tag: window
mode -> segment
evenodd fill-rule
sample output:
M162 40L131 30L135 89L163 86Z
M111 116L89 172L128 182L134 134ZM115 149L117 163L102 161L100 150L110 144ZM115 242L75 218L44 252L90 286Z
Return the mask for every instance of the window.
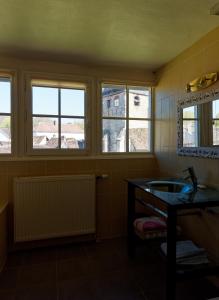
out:
M102 152L112 153L115 152L127 153L140 152L151 152L151 125L152 121L151 112L151 92L149 88L145 87L137 87L122 85L117 85L103 84L102 87ZM110 99L115 99L116 96L119 101L118 106L113 106L109 107L107 103ZM136 97L141 97L141 105L135 105Z
M12 120L11 107L11 78L7 77L0 77L0 154L11 154L12 151L11 146L11 128L12 128L11 124Z
M61 82L57 83L52 81L32 80L31 86L32 94L32 111L31 115L32 141L31 149L38 152L40 150L46 151L50 150L50 153L56 149L56 153L62 151L82 151L86 149L86 130L85 126L86 122L86 86L83 84Z
M212 122L213 138L213 144L214 146L219 145L219 100L216 100L212 101Z
M19 107L17 102L16 87L17 78L16 73L0 73L0 155L4 156L12 154L22 158L26 155L92 155L103 153L144 153L151 152L152 138L151 134L152 124L151 97L151 89L144 86L137 86L113 84L105 84L101 85L102 97L102 110L96 110L96 103L91 101L95 94L95 82L92 78L80 76L76 78L72 75L61 75L45 73L45 74L25 72L25 81L21 81L20 89L18 95L25 95L20 100ZM140 100L140 106L134 103ZM99 139L94 138L97 132ZM102 128L99 132L97 127Z
M197 147L199 143L198 142L198 131L199 127L198 110L197 106L192 106L184 108L183 109L183 147Z

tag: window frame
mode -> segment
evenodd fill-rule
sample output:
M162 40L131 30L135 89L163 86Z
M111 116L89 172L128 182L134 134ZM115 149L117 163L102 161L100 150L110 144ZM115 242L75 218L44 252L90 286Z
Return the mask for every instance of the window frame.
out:
M18 116L17 107L17 72L14 70L8 70L0 69L0 78L9 79L11 84L10 89L10 109L11 107L10 113L0 113L0 115L7 115L11 117L11 152L9 153L0 153L0 157L3 158L9 158L13 157L17 154L18 150L17 140L18 128L18 119L17 114Z
M145 82L133 81L114 81L103 79L104 80L99 80L98 84L99 102L99 108L98 112L99 116L98 127L99 127L98 150L98 154L103 157L103 156L108 157L112 156L113 157L117 156L119 157L146 156L153 155L154 151L154 87L149 84ZM126 124L126 152L103 152L102 141L102 119L112 119L125 120ZM102 114L102 87L104 84L106 85L125 86L126 94L126 105L127 103L126 112L126 116L117 118L113 117L104 117ZM150 137L149 141L150 145L150 151L129 151L129 121L133 120L139 121L140 120L145 121L149 121L150 127L149 125ZM150 109L150 118L136 118L128 116L129 110L129 93L127 88L144 88L148 89L149 93Z
M25 76L25 118L26 123L24 127L25 127L25 132L24 151L27 156L48 156L52 157L57 156L85 156L90 154L91 144L90 119L91 121L91 102L92 86L93 84L91 79L86 77L77 76L59 75L55 74L29 73ZM32 82L38 82L36 81L44 83L41 86L45 87L64 88L76 88L76 86L84 86L85 93L84 106L84 122L85 144L85 149L56 148L44 149L43 148L39 149L33 148L33 116L37 114L33 114L32 109L33 100L32 97L32 86L39 86L41 85L32 84ZM57 115L53 115L49 117L61 119L62 115L58 113ZM46 117L49 115L42 115ZM65 118L68 116L64 116Z

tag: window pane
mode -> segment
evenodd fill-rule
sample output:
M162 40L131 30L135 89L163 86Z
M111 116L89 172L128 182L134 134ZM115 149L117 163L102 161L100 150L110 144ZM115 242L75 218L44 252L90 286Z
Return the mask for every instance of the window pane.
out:
M0 79L0 113L10 113L11 111L11 84L9 79Z
M124 120L115 120L103 119L103 124L102 129L103 127L102 138L102 151L105 152L125 152L126 150L126 125Z
M125 117L126 115L126 90L125 86L115 85L103 85L102 88L102 115L105 117Z
M183 119L192 119L197 118L197 106L192 106L184 108L183 109Z
M85 147L85 138L84 121L83 119L63 118L61 120L61 148L72 149L84 149Z
M8 116L0 116L0 153L7 153L5 154L11 153L11 118Z
M150 118L151 112L150 101L150 97L148 89L144 88L138 88L140 87L136 88L129 88L129 117L134 118Z
M32 96L33 114L52 115L57 115L58 113L58 89L56 88L41 87L37 87L33 86L32 89Z
M33 117L33 148L36 149L58 148L59 143L58 142L58 118L40 117Z
M214 100L216 101L212 101L212 108L213 114L213 118L219 118L219 100Z
M144 121L132 120L130 121L129 122L129 151L132 152L143 152L150 151L150 122L148 121Z
M187 121L183 120L183 146L186 147L197 147L198 145L198 121L189 120Z
M84 116L84 108L85 96L85 92L84 90L66 89L61 89L61 113L62 115L77 116Z
M213 145L219 145L219 120L215 120L213 124Z

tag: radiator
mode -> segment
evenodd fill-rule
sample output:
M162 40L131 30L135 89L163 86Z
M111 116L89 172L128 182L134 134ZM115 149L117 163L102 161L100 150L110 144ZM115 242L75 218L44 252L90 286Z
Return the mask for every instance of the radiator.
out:
M52 176L30 177L20 177L14 179L14 238L15 242L37 240L78 235L95 233L95 175L67 175L65 176Z

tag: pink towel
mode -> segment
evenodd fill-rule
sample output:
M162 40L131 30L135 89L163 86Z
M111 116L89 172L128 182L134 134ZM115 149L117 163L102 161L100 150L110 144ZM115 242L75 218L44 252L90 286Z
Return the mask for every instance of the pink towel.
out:
M134 227L141 232L154 231L162 230L166 230L166 222L162 219L158 217L152 216L151 217L147 217L139 218L134 221Z

